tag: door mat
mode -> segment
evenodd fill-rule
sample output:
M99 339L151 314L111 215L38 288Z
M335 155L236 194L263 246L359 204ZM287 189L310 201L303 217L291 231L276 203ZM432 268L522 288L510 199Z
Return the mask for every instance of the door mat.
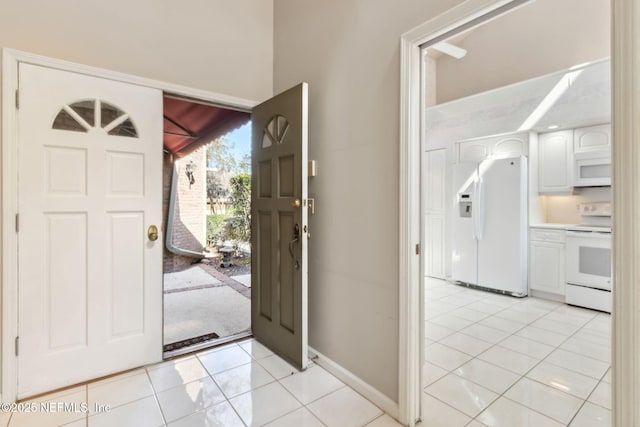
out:
M219 338L219 335L215 333L211 333L191 338L168 344L164 345L163 350L164 352L168 352L191 346L203 342Z

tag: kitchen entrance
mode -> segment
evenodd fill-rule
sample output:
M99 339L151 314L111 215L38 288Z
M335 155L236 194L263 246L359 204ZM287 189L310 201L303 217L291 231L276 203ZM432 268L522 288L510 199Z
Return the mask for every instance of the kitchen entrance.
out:
M557 9L551 1L536 1L424 47L422 60L423 190L424 355L423 414L428 425L438 413L463 425L474 420L487 425L561 425L611 422L611 243L611 88L609 54L609 5L602 3L600 10ZM590 233L589 254L582 248L574 252L573 240L578 232ZM569 273L574 269L597 271L598 287L581 275ZM577 35L588 21L589 41ZM548 50L549 45L563 46L558 55ZM527 39L524 35L537 34L537 40ZM508 174L516 166L520 173ZM593 255L598 247L596 265Z

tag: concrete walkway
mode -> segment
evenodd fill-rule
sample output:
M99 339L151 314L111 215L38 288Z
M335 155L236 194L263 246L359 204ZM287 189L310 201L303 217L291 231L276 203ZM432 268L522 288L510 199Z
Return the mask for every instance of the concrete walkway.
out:
M196 264L180 272L168 273L164 275L164 345L169 344L204 335L214 333L223 338L250 330L251 325L250 300L250 275L235 276L230 278L220 273L211 266L204 264Z

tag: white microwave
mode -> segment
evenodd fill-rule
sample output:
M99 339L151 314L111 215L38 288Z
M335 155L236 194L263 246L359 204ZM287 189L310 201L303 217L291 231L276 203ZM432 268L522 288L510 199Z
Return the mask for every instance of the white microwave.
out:
M611 181L612 171L611 156L596 158L576 158L574 166L574 187L599 186L611 186Z

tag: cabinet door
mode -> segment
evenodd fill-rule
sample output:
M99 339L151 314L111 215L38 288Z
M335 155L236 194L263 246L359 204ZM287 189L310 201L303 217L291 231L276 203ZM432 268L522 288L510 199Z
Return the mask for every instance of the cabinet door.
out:
M525 132L512 134L495 136L458 142L458 151L457 160L460 162L480 162L488 158L495 157L514 157L519 155L528 156L529 133Z
M426 244L425 257L425 274L426 276L444 279L446 274L445 273L445 215L427 214L425 218Z
M445 278L445 264L446 252L445 248L446 228L446 196L446 149L439 149L426 152L425 162L426 166L425 183L425 238L425 274L430 277Z
M482 140L477 141L473 141L458 143L458 162L474 162L478 163L484 160L490 156L490 148L492 147Z
M526 133L522 133L518 134L514 134L495 138L493 142L492 152L493 156L500 157L512 157L520 155L527 156L528 154L528 147L529 135Z
M559 295L564 295L565 291L564 262L564 245L560 243L535 241L531 241L530 260L530 289L537 290Z
M611 148L611 124L603 124L605 125L600 125L574 129L574 153L579 157L584 158L595 157L593 158L610 156Z
M541 134L539 138L538 181L540 193L564 193L572 191L573 151L573 130L561 131Z

